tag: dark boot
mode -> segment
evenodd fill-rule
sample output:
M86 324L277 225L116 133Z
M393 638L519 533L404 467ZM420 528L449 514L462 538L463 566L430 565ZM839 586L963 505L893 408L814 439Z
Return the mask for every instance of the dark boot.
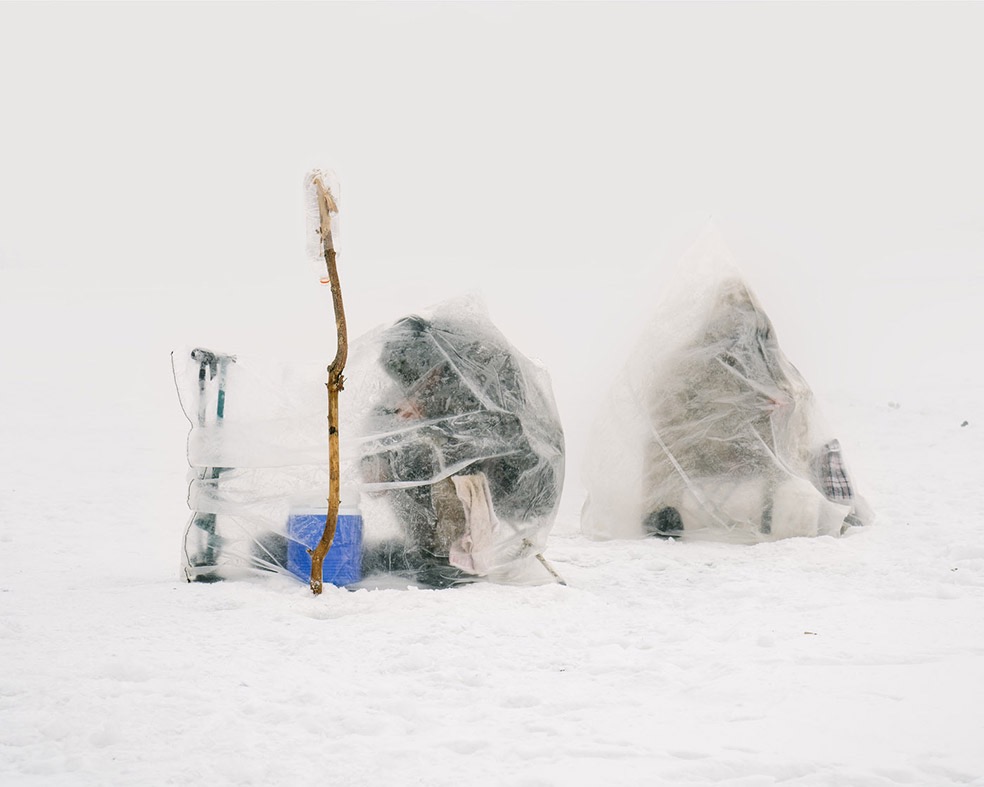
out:
M644 530L648 536L665 538L678 537L683 534L684 526L678 510L672 507L664 507L648 515L644 522Z

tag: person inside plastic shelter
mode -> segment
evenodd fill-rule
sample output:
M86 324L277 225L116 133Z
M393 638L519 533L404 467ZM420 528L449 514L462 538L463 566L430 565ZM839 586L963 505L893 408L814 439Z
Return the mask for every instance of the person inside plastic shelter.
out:
M660 424L659 438L650 445L649 484L654 493L643 526L648 535L673 536L683 532L685 518L700 528L742 520L764 536L772 535L774 518L778 527L792 535L840 532L848 526L863 524L837 438L815 441L813 394L804 379L781 351L771 321L742 280L731 277L719 286L716 304L696 343L681 355L676 371L678 386L672 396L656 395L652 403L654 420ZM823 506L814 490L835 506ZM800 480L807 480L814 488L809 490Z
M376 344L385 382L363 427L369 436L361 441L361 486L374 497L383 499L399 524L399 535L383 539L367 538L363 555L363 574L398 573L427 586L445 587L500 573L542 549L562 490L564 466L564 435L545 372L512 348L490 321L462 308L447 308L431 317L408 316L383 331Z
M729 260L722 261L720 249L705 246L698 251L712 258L678 276L679 290L666 296L660 313L624 370L595 433L595 463L588 480L589 499L582 514L582 529L589 535L604 537L632 536L691 537L752 542L794 536L837 535L871 520L871 511L858 495L843 458L839 441L828 429L818 413L810 387L780 349L771 320Z

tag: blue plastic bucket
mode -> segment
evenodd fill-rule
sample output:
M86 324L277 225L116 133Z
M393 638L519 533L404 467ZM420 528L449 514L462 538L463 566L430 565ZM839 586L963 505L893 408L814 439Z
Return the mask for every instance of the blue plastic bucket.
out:
M323 581L338 586L343 586L361 581L362 517L358 508L341 508L338 514L335 537L323 564ZM287 532L288 536L287 567L290 572L306 583L310 580L311 556L308 551L317 547L325 527L328 512L324 509L302 509L290 511Z

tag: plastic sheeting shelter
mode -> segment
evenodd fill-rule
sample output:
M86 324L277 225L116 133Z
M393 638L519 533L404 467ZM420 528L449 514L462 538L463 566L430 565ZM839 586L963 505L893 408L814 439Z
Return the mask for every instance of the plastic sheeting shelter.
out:
M582 531L596 538L672 536L753 542L793 536L836 535L871 518L869 509L857 495L843 459L839 440L821 419L810 387L780 349L772 323L715 238L706 238L687 256L674 289L661 300L652 322L612 388L592 433L586 479L588 497L582 513Z
M475 301L464 299L446 303L429 312L403 319L360 340L347 373L346 391L355 392L342 414L351 422L349 451L343 451L343 481L350 478L363 492L362 503L367 523L364 558L367 571L398 572L437 586L484 577L501 581L551 581L550 575L534 559L544 548L556 514L564 478L564 436L546 371L512 347Z
M504 582L538 582L554 580L538 561L556 513L564 476L563 434L546 371L512 347L476 303L462 299L375 331L351 344L340 408L342 516L349 517L326 560L326 581L333 581L332 561L342 556L337 585L388 574L438 588L483 578ZM185 570L190 580L224 578L248 570L288 571L304 579L304 560L319 511L325 509L328 482L325 371L321 364L251 362L199 349L174 355L174 371L181 404L192 425L188 443L191 518L184 541ZM359 566L353 577L351 561L354 552ZM360 515L361 531L352 531Z

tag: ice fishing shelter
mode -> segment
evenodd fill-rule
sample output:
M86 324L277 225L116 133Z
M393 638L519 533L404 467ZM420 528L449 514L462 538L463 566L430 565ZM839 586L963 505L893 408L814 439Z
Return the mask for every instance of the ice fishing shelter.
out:
M564 438L547 371L515 349L492 323L477 300L466 298L449 301L427 312L407 317L360 340L347 370L346 391L354 394L345 411L350 421L350 451L343 451L343 476L363 491L362 504L367 521L364 555L365 570L403 573L429 585L448 585L484 577L502 581L551 581L551 577L535 559L542 551L556 514L564 479Z
M351 344L341 413L342 489L338 534L325 563L325 581L345 585L373 575L387 574L441 588L483 578L505 582L553 581L539 559L554 519L564 477L563 434L546 371L511 346L475 301L462 298L374 331ZM287 571L306 581L311 549L323 529L328 473L325 371L322 364L260 363L200 349L174 354L174 372L182 407L192 424L187 450L192 472L188 502L193 511L184 540L184 569L190 580L223 578L248 570Z
M870 519L870 511L854 488L837 437L821 419L810 387L781 350L771 321L732 263L720 240L709 235L690 251L671 290L658 302L653 319L613 386L592 431L586 477L588 496L582 514L582 531L595 538L677 536L753 542L795 536L837 535Z

